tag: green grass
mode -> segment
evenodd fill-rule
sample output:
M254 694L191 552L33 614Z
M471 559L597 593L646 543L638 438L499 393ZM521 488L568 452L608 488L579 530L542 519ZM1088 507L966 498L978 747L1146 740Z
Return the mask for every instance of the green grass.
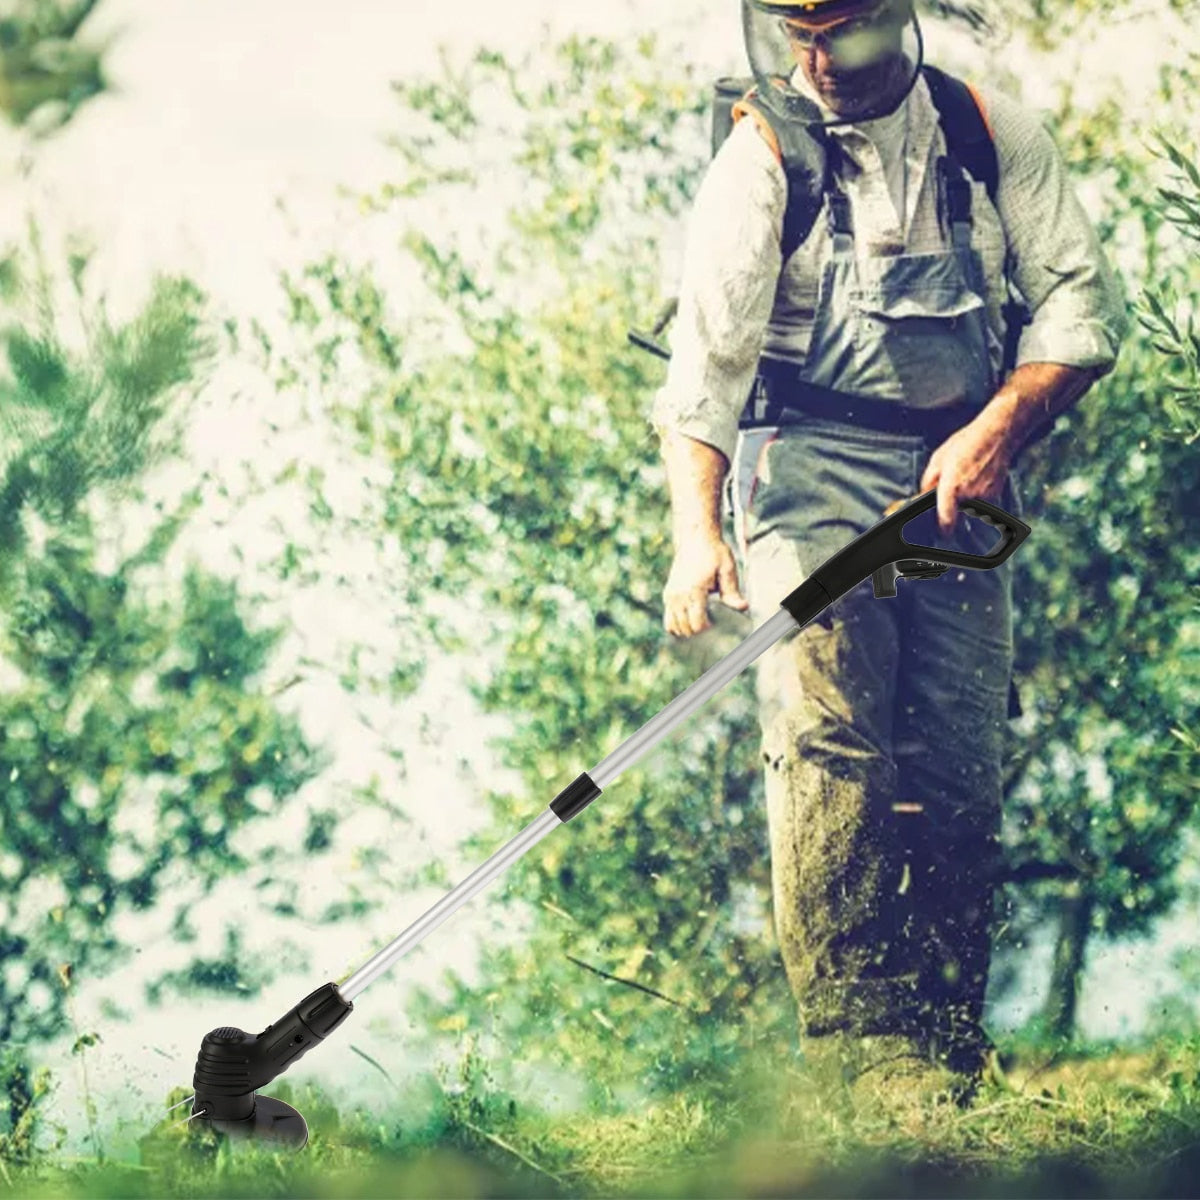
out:
M270 1091L291 1099L310 1120L310 1147L297 1155L213 1138L188 1128L147 1137L139 1165L66 1164L10 1165L5 1169L15 1195L38 1197L171 1197L534 1196L603 1195L686 1197L717 1196L1195 1196L1200 1175L1200 1039L1161 1041L1140 1049L1054 1057L1030 1051L1008 1070L1007 1085L991 1084L968 1109L910 1104L867 1115L840 1107L818 1092L792 1057L764 1049L741 1064L735 1076L646 1103L635 1111L551 1117L526 1109L499 1090L478 1055L469 1054L459 1078L469 1086L448 1090L417 1127L377 1114L340 1114L314 1091L290 1092L283 1080Z

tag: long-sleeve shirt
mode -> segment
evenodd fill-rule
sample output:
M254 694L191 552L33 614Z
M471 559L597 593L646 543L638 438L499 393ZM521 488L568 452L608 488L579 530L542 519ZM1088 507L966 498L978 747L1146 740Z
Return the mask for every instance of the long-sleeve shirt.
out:
M788 188L781 166L750 118L739 121L710 163L688 220L678 311L670 336L672 355L665 384L655 395L649 419L660 436L671 430L716 447L731 463L736 445L737 425L762 352L802 363L810 341L821 275L831 247L823 217L786 265L781 264L780 239ZM981 255L987 287L986 304L994 364L999 370L1004 335L1005 259L1010 257L1013 282L1033 315L1020 340L1016 364L1049 362L1106 372L1112 368L1127 325L1124 301L1093 227L1075 194L1059 151L1040 121L1004 94L980 88L998 157L999 181L994 208L983 185L973 180L973 243ZM858 255L922 254L945 246L937 209L936 156L946 151L936 109L922 76L901 108L887 117L829 130L842 149L842 186L851 206Z

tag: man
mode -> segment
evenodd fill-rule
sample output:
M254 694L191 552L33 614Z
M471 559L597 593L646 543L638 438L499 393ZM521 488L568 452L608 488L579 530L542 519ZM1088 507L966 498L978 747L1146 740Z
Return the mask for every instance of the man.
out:
M1022 445L1113 367L1125 324L1123 303L1053 142L1038 121L1000 93L977 94L999 167L994 190L962 172L925 72L912 0L742 0L747 49L760 86L710 165L692 210L668 378L653 405L671 492L675 556L664 592L664 628L683 639L709 628L708 594L761 622L817 566L906 497L937 487L936 528L907 534L979 553L989 548L989 529L957 512L959 499L980 496L1020 513L1013 462ZM981 1026L1000 824L1002 751L1012 666L1011 563L996 570L951 572L939 580L903 583L897 599L876 600L868 583L848 595L820 622L775 645L759 662L756 678L772 859L775 927L812 1063L833 1062L854 1091L898 1081L904 1092L970 1094L990 1044ZM786 172L780 145L817 128L830 168L814 199L796 195L802 176ZM721 536L722 491L729 495L738 555ZM1029 324L1013 326L1008 280L1029 309ZM1005 340L1016 349L1005 376Z

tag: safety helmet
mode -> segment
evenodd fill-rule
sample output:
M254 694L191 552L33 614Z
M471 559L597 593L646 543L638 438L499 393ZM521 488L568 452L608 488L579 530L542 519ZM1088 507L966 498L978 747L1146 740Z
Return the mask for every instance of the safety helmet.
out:
M763 101L782 115L829 126L879 117L898 108L915 84L923 58L923 45L913 0L742 0L743 28L748 59Z
M784 18L817 31L830 28L845 21L872 14L888 4L890 0L756 0L755 7L766 13Z

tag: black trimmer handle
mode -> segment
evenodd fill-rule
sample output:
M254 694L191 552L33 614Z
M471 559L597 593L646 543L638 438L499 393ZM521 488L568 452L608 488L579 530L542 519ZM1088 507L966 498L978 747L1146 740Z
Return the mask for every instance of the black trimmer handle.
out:
M987 554L975 554L912 543L905 539L902 530L914 519L937 505L937 489L932 489L908 501L821 565L805 582L780 603L802 626L815 618L822 610L864 580L873 576L876 596L895 596L897 578L931 578L951 568L992 569L1007 561L1032 530L1029 526L1000 507L979 498L960 499L959 509L1001 530L1003 536Z

